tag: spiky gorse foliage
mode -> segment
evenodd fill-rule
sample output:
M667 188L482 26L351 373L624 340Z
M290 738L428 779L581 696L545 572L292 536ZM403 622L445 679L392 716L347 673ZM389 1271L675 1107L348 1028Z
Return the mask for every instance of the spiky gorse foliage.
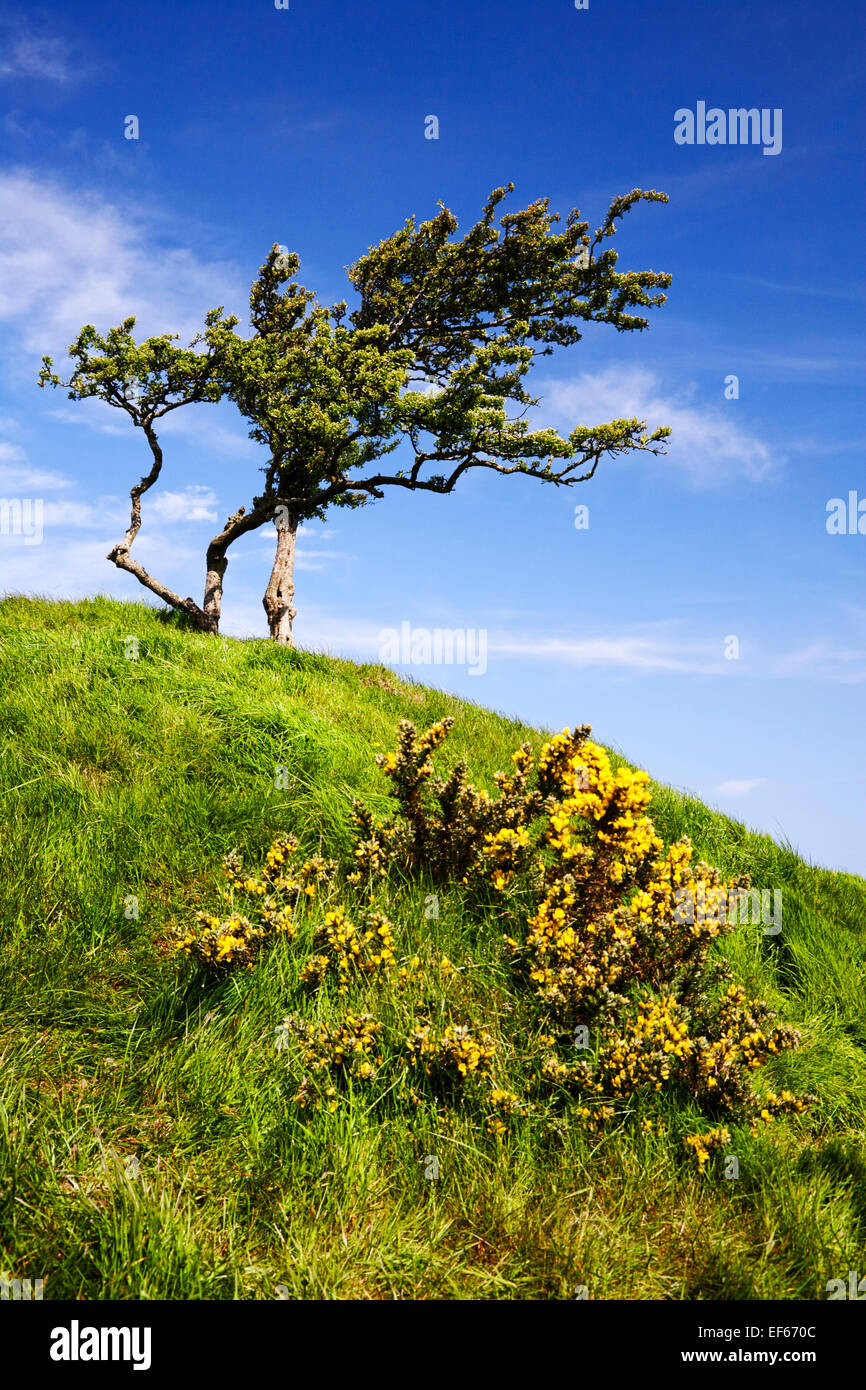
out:
M486 1033L475 1034L469 1026L451 1024L441 1031L429 1024L412 1032L407 1042L407 1052L412 1065L446 1086L462 1083L470 1075L480 1076L488 1073L494 1054L493 1042Z
M339 979L339 994L347 994L351 975L371 975L377 972L386 973L395 965L393 926L385 914L374 912L368 914L368 923L365 930L360 930L348 916L344 906L340 905L327 913L317 931L313 946L319 950L303 968L300 978L303 984L320 985L329 971Z
M514 755L515 771L510 777L501 772L494 775L499 794L494 800L486 790L479 791L468 781L466 761L460 760L446 779L433 775L433 754L446 738L455 720L448 716L420 735L408 719L399 723L397 751L376 757L376 763L391 782L391 791L399 806L399 817L388 824L377 823L366 809L356 802L352 811L359 832L354 854L358 866L351 879L361 883L365 874L384 875L392 864L411 874L423 870L437 882L470 884L493 866L498 884L503 887L528 863L529 841L524 826L543 810L543 795L528 790L526 775L533 754L526 744Z
M719 871L693 859L692 845L685 839L666 850L648 814L650 787L646 772L612 767L607 751L590 740L587 726L553 736L541 749L535 768L528 744L513 754L514 773L496 775L497 797L472 787L462 761L446 780L433 774L433 756L454 722L447 718L420 736L409 721L401 721L397 751L376 760L391 783L399 814L389 823L379 823L359 806L354 813L360 830L355 877L387 874L389 864L477 890L486 883L515 927L504 941L518 981L524 982L549 1033L534 1074L538 1091L572 1097L590 1129L622 1116L639 1096L664 1090L693 1100L708 1114L724 1113L753 1121L804 1109L808 1098L754 1092L750 1077L768 1057L799 1044L799 1033L788 1025L773 1026L771 1009L729 980L730 970L723 957L710 958L715 939L734 929L723 905L750 887L747 876L724 883ZM577 1029L587 1032L586 1056L574 1058ZM684 893L697 910L680 912Z
M730 1131L725 1127L716 1127L703 1134L687 1136L684 1142L686 1148L691 1150L694 1154L700 1170L703 1171L712 1152L723 1149L730 1141Z
M308 1069L293 1100L302 1111L309 1106L336 1110L338 1103L338 1090L343 1090L353 1081L366 1085L375 1079L382 1060L376 1051L382 1024L368 1014L347 1013L342 1021L332 1026L324 1024L311 1025L293 1015L285 1019L284 1027L298 1039L304 1064Z
M188 954L202 964L218 971L239 963L252 964L263 945L266 934L262 928L253 924L248 917L235 912L224 918L200 911L196 915L197 928L185 932L177 942L177 949ZM281 930L291 930L287 922Z
M476 1109L486 1131L501 1140L521 1115L561 1115L595 1133L614 1122L639 1122L643 1133L665 1131L645 1111L666 1095L715 1119L745 1120L752 1125L804 1109L810 1098L753 1089L755 1074L768 1059L800 1042L795 1028L775 1024L767 1003L749 997L715 945L733 926L724 904L750 888L746 877L724 882L719 871L695 859L688 839L665 847L648 814L650 791L647 773L613 765L586 726L551 737L535 759L528 743L513 753L513 772L494 774L495 795L471 785L463 760L445 778L435 774L434 757L454 724L449 717L420 734L408 720L400 723L397 750L376 758L390 785L396 813L383 821L355 804L355 846L348 864L301 857L293 837L276 840L259 875L246 877L236 857L227 859L229 916L223 921L198 914L205 930L187 933L178 946L211 969L250 963L271 937L293 933L303 904L317 917L298 982L309 989L376 995L392 1019L410 1008L410 1027L353 1011L335 1028L286 1020L300 1044L305 1075L296 1098L303 1108L331 1108L348 1085L389 1075L389 1088L416 1105L422 1090L433 1103ZM442 956L437 985L422 970L419 956L397 956L399 927L383 909L391 879L401 885L406 878L441 885L460 896L469 915L479 923L496 919L520 1017L520 1036L510 1039L508 1064L464 994L458 1013L441 995L458 970ZM688 1147L702 1169L726 1131L717 1125L707 1134L690 1136ZM520 1081L520 1096L505 1084L508 1067ZM685 894L693 910L679 911ZM410 1003L416 984L422 997Z
M485 1119L485 1130L501 1140L517 1118L526 1113L526 1105L516 1093L495 1087L487 1096L489 1111Z
M222 894L231 910L237 896L247 901L247 915L232 909L225 918L201 911L196 914L197 925L178 934L176 950L218 973L238 965L252 966L265 945L277 936L292 936L294 929L294 917L300 902L313 898L322 884L329 880L338 866L317 856L297 862L298 840L292 836L282 836L273 842L258 876L245 875L239 856L233 851L223 861L228 886Z

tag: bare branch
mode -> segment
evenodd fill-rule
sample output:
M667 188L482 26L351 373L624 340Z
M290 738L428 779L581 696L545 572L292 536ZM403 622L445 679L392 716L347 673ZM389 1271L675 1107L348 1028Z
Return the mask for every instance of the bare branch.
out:
M191 597L182 599L165 585L153 578L137 561L133 560L127 550L117 547L106 556L119 568L124 570L135 576L141 584L171 606L186 613L195 621L197 626L207 626L205 615Z

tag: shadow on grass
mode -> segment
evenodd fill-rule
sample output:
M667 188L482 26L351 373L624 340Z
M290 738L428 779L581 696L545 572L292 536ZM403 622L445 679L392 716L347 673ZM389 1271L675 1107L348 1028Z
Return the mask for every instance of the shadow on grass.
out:
M834 1184L849 1196L857 1225L861 1233L866 1234L866 1150L854 1139L839 1137L829 1141L820 1149L810 1149L800 1157L798 1167L805 1175L826 1174Z

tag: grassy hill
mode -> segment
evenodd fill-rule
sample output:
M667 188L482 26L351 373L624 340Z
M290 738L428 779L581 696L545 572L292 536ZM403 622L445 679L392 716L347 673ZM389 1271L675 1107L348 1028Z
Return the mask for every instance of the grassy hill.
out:
M347 855L354 795L381 813L389 799L372 757L393 748L399 718L425 728L449 714L457 721L443 753L446 766L465 754L473 781L493 791L493 774L525 739L538 749L543 733L375 666L197 634L148 607L98 599L72 605L9 597L0 604L0 950L0 1275L45 1279L45 1298L274 1298L279 1287L300 1298L571 1298L582 1284L593 1298L658 1299L824 1298L826 1281L866 1267L866 881L809 866L788 849L691 799L654 784L651 814L666 843L690 834L700 855L728 875L749 872L756 887L783 890L784 925L778 938L742 928L724 941L735 975L802 1031L802 1046L768 1065L768 1081L818 1096L810 1111L751 1133L747 1125L730 1129L741 1176L726 1181L719 1163L701 1172L683 1156L681 1136L691 1119L669 1108L667 1132L642 1135L620 1124L601 1137L563 1120L545 1127L526 1120L500 1141L481 1132L468 1114L407 1107L396 1095L375 1106L360 1090L335 1109L299 1115L290 1053L275 1047L275 1029L287 1014L336 1019L347 1006L332 990L311 997L299 982L300 941L280 941L255 967L209 983L178 962L172 932L219 902L223 856L234 848L256 865L278 831L294 832L308 853ZM494 921L469 917L458 894L443 893L437 920L424 915L429 884L404 882L392 888L397 956L420 956L420 988L441 1012L488 1028L507 1071L519 1018ZM431 1154L440 1163L438 1181L424 1175ZM289 769L284 790L274 784L280 766Z

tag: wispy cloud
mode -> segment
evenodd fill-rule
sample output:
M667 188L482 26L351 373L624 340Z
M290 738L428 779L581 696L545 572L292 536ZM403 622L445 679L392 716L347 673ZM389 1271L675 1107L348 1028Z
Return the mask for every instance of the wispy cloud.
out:
M744 796L766 781L766 778L761 777L752 779L735 779L723 781L714 788L715 794L727 798L736 798Z
M817 373L828 373L837 378L852 372L862 372L864 364L863 354L853 350L849 353L843 353L829 348L825 351L819 347L809 352L797 353L768 351L764 349L743 348L738 359L742 364L754 367L764 372L772 372L782 376L813 375ZM837 337L834 347L840 347L840 341Z
M216 522L217 518L216 504L218 500L216 495L208 486L190 485L180 492L165 491L154 495L151 502L151 510L158 519L166 523L203 521Z
M672 672L700 674L718 674L726 667L723 659L713 658L708 649L696 647L690 651L683 642L666 641L657 637L628 634L595 637L575 640L550 637L510 637L493 634L488 639L488 652L508 657L530 657L542 663L550 661L583 667L629 670L635 672Z
M671 675L700 678L771 681L802 677L844 685L866 679L866 651L846 648L828 641L814 644L799 652L757 652L753 661L733 663L725 659L719 644L677 630L674 624L660 623L625 632L603 632L581 639L487 628L482 618L469 626L487 632L487 650L492 664L518 660L542 671L558 665L635 678ZM410 615L383 613L380 621L357 621L319 613L316 623L316 641L324 640L330 649L377 659L384 629L396 628L408 616L413 628L444 629L463 626L419 612ZM306 614L303 610L299 622L304 633L298 640L306 640Z
M834 286L823 284L794 284L779 282L758 277L736 276L737 280L779 293L843 300L847 302L860 302L866 299L866 284L851 282Z
M91 503L66 498L62 502L46 500L44 507L44 522L46 529L57 531L57 536L52 537L52 553L56 553L58 536L75 531L97 531L106 538L99 542L104 551L108 538L117 539L129 523L129 507L124 508L119 498L101 498Z
M61 537L75 531L87 530L99 532L107 538L118 539L129 524L130 509L128 500L115 496L104 496L89 502L71 498L56 502L46 498L44 505L44 522L47 530L55 530L57 534L52 539L52 554L63 548L64 542ZM156 520L165 526L203 522L213 523L217 521L216 496L209 488L191 486L180 492L150 493L143 504L145 528ZM149 543L153 533L143 528L136 542L137 553Z
M732 662L725 659L718 642L710 643L660 623L638 632L600 634L577 640L546 635L489 633L488 648L491 656L528 658L541 664L552 663L645 675L670 673L731 679L781 680L802 677L839 684L859 683L866 680L866 647L849 647L829 639L818 640L792 651L756 650L752 660Z
M53 471L36 468L31 465L24 450L18 445L0 441L0 487L7 493L25 494L34 497L49 491L70 486L69 480Z
M298 530L295 557L295 570L300 571L321 572L331 568L336 561L354 561L357 557L352 553L332 548L328 543L336 533L329 527L301 525ZM273 527L268 524L245 539L233 553L232 557L235 568L243 561L260 568L263 563L272 564L275 551L276 535Z
M857 684L866 680L866 646L854 647L842 647L825 638L807 644L801 648L776 658L774 674L784 677L809 676L832 680L842 684Z
M585 640L573 640L489 631L487 635L487 650L492 658L531 660L541 669L553 663L643 675L670 672L690 674L719 675L730 669L730 663L714 658L715 648L685 642L659 633L599 635ZM324 644L330 650L362 655L367 659L378 660L384 632L399 627L404 616L382 613L380 621L347 619L324 613L316 613L313 641L318 646ZM449 628L448 622L439 622L419 611L411 621L412 628ZM303 610L299 622L299 640L308 640L309 613Z
M60 84L69 84L77 74L71 62L67 47L60 39L24 28L17 24L12 28L8 19L0 32L0 38L3 42L3 51L0 60L0 79L37 79Z
M85 426L99 433L120 436L130 436L133 427L130 420L119 412L93 398L77 401L75 407L63 407L55 409L49 409L46 413L48 417L66 424Z
M355 557L345 552L322 550L307 550L300 544L296 553L295 565L296 569L302 571L320 572L329 568L335 560L351 560Z
M663 462L667 471L676 467L697 487L717 486L737 478L755 482L763 481L780 468L782 462L770 447L715 406L696 404L697 387L692 383L677 392L665 391L657 374L644 368L609 368L568 380L550 380L540 383L538 390L547 411L559 417L560 428L567 430L582 425L600 424L616 418L644 418L650 430L665 425L673 430Z
M200 330L204 312L222 303L242 311L248 292L236 265L225 261L209 261L186 247L165 244L165 227L135 203L112 203L89 191L69 188L25 170L0 175L0 220L5 230L0 255L0 317L14 337L14 355L51 353L56 360L85 323L94 323L102 332L134 314L139 334L177 333L186 341Z
M264 447L248 437L219 423L213 416L214 407L191 405L168 416L159 422L159 434L173 435L189 439L209 452L229 456L260 457L267 460L267 452Z
M152 598L132 576L123 573L106 560L107 547L118 538L109 531L91 537L50 535L46 518L46 536L42 546L10 545L4 537L0 545L2 559L2 591L74 600L100 593L135 602L150 602ZM204 565L200 555L178 543L177 536L142 536L136 544L146 568L183 593L199 592L204 580ZM45 546L51 547L51 565L45 565ZM196 577L197 589L188 587L192 576Z
M180 411L167 415L156 423L157 437L169 436L189 441L209 455L252 458L256 456L267 457L264 448L237 430L233 430L220 423L217 417L220 406L191 404ZM119 408L110 406L96 398L88 398L71 405L47 410L48 417L66 424L85 426L97 433L133 439L137 431L129 417Z

